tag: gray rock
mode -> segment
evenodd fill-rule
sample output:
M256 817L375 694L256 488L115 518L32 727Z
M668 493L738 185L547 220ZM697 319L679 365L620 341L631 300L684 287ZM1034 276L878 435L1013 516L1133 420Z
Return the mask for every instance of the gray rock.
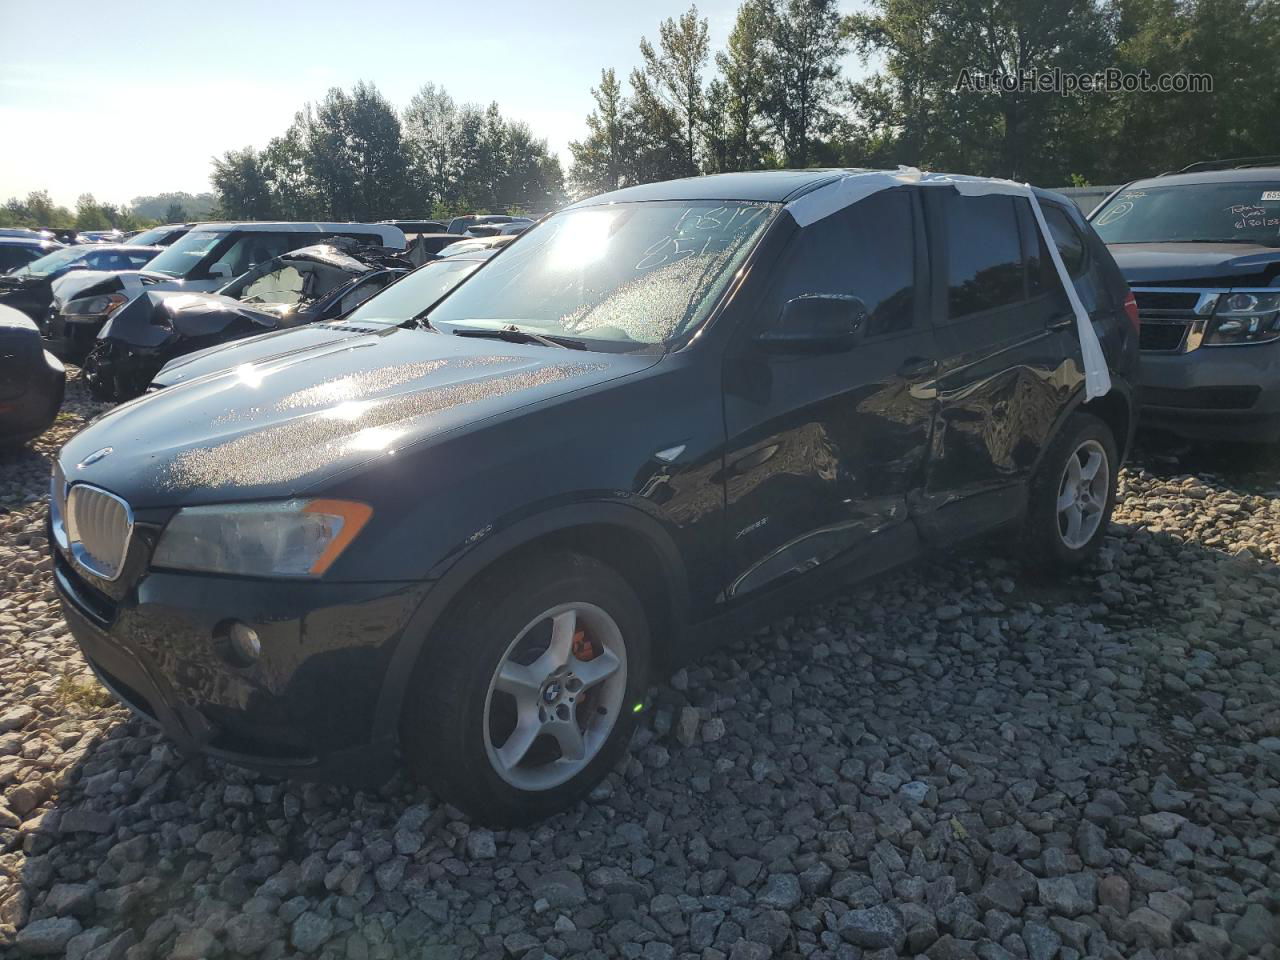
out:
M899 914L888 906L878 906L865 909L851 909L838 920L837 931L844 940L864 949L892 948L899 951L905 942L905 933Z
M1276 945L1280 944L1280 927L1275 916L1269 913L1263 905L1254 903L1247 908L1231 930L1230 935L1232 942L1249 952L1257 951L1267 944Z
M1026 947L1030 960L1052 960L1057 957L1062 946L1062 940L1057 932L1044 924L1036 921L1029 921L1024 926L1022 933L1022 939Z
M69 941L81 931L81 923L73 917L51 917L29 923L19 931L15 940L15 945L21 953L34 956L45 956L62 955Z
M1096 881L1091 874L1077 874L1075 875L1039 879L1037 883L1039 902L1051 911L1069 917L1073 917L1094 911L1096 904Z
M301 913L293 922L290 933L290 942L295 948L304 953L314 952L327 942L333 935L333 924L331 920L311 911Z
M762 906L785 910L789 910L799 904L802 898L802 892L799 878L792 874L773 874L768 878L762 891L757 895L756 902Z
M468 855L472 860L494 859L497 855L495 836L491 831L483 829L473 829L467 836L466 846Z

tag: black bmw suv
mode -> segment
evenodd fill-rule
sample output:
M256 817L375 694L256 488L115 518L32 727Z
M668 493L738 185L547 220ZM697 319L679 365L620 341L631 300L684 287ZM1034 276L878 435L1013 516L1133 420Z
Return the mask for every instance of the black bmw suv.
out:
M1090 216L1093 227L1107 244L1134 292L1141 320L1141 421L1150 427L1193 440L1280 442L1280 156L1196 163L1174 174L1135 181L1114 192Z
M1066 568L1086 562L1103 538L1135 417L1130 387L1138 347L1124 283L1105 247L1066 199L997 182L867 171L809 170L726 175L633 187L585 201L539 223L437 303L412 273L340 321L261 336L187 357L161 374L166 385L109 412L69 441L55 461L50 517L56 585L66 617L91 666L118 697L185 745L276 773L377 781L402 763L454 804L491 823L530 820L566 806L604 776L624 751L650 681L722 628L754 620L812 588L871 574L991 530L1006 529L1033 563Z

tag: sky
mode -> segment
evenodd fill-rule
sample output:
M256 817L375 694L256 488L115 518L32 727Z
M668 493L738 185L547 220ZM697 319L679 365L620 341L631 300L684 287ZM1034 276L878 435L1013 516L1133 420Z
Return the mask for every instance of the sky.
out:
M639 61L638 42L643 35L656 42L658 23L687 9L686 3L669 0L630 3L485 0L473 3L397 0L358 3L329 0L219 0L215 3L137 1L110 5L94 0L33 3L28 0L0 0L0 32L6 53L0 65L0 200L45 188L57 203L73 206L78 195L89 191L101 202L125 204L134 197L172 191L207 192L212 157L243 146L260 147L285 129L305 102L319 100L330 87L371 80L399 109L428 81L444 86L458 102L498 103L505 116L526 121L568 167L568 142L582 137L601 67L613 66L623 79ZM703 0L697 10L708 20L712 52L723 47L741 0ZM848 77L864 72L852 54L844 65ZM843 0L845 13L862 4Z

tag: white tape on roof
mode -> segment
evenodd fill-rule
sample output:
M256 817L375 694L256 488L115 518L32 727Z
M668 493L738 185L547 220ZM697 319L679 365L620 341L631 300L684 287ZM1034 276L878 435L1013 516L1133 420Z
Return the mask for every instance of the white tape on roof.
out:
M1020 196L1029 199L1040 232L1075 315L1084 366L1086 399L1096 399L1111 390L1110 374L1096 332L1062 260L1046 222L1034 191L1029 184L1019 184L1008 180L949 174L923 173L916 168L901 167L896 171L870 171L849 173L786 204L785 208L801 227L806 227L880 191L908 185L952 187L965 196L1000 195Z

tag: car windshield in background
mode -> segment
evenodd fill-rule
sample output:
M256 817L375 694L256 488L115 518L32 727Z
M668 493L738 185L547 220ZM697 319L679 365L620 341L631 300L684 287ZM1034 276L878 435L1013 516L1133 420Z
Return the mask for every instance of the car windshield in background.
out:
M173 228L169 227L156 227L144 231L130 238L128 242L135 245L154 245L166 237L172 232Z
M25 276L42 277L47 276L80 259L86 257L89 251L81 248L72 247L58 250L39 258L11 272L11 276Z
M198 231L188 233L169 246L148 265L148 271L160 273L177 278L186 277L193 269L227 234L219 232Z
M483 260L443 259L429 262L388 287L367 301L345 319L348 321L381 321L404 322L422 314L483 264Z
M1272 247L1280 246L1280 182L1233 182L1144 187L1123 190L1092 216L1091 223L1105 243L1204 242L1257 244Z
M529 231L470 282L461 287L429 313L432 325L442 329L495 328L510 324L544 335L568 335L580 340L632 344L654 344L670 340L699 325L778 207L760 203L663 201L605 205L565 211Z

